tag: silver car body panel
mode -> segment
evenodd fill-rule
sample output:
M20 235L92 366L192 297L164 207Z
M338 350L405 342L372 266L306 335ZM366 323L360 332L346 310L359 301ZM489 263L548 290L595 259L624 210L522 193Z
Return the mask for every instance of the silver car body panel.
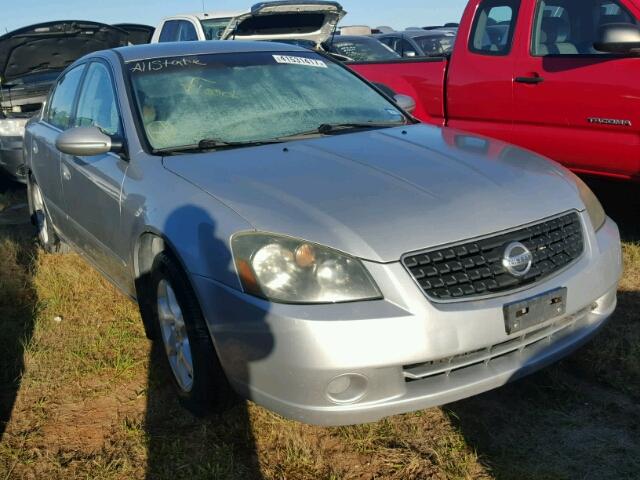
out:
M361 258L379 262L397 261L404 253L478 237L516 227L557 214L559 204L571 209L583 209L573 187L564 180L562 170L533 154L527 155L527 163L512 161L509 157L490 162L478 154L454 153L444 140L440 128L424 125L406 127L301 141L288 145L286 152L277 145L227 152L222 156L195 155L165 158L164 163L167 168L211 194L246 218L258 230L280 233L321 243ZM216 175L200 175L208 169L216 171Z
M28 124L25 141L28 165L39 183L57 230L125 293L136 298L136 281L149 273L139 256L143 235L154 234L178 257L194 287L226 374L238 392L286 416L324 425L359 423L459 399L495 387L569 353L597 331L615 308L615 294L622 267L618 229L610 219L596 234L569 173L561 167L534 154L498 142L449 130L418 126L289 142L286 147L275 145L163 158L146 153L138 134L121 69L121 56L125 61L166 56L251 51L301 51L298 47L248 42L191 42L140 46L94 54L79 62L99 59L108 63L113 71L129 158L108 154L101 158L65 158L54 147L59 131L39 119ZM399 260L403 254L504 231L573 210L578 211L584 227L585 253L567 269L530 288L487 299L441 304L429 302ZM360 257L383 293L384 300L315 306L274 304L243 293L233 264L230 243L234 233L261 229L307 239ZM549 330L558 322L571 326L525 350L441 376L407 382L405 367L445 359L516 340L530 331L510 336L505 332L503 306L560 287L568 289L566 316L548 321ZM327 393L329 381L349 374L367 388L352 402L336 402ZM73 181L65 178L65 164ZM452 141L460 134L466 141Z

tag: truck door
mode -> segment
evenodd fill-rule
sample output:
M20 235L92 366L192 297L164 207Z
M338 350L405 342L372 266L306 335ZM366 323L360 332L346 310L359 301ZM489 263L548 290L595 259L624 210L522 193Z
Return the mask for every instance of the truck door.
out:
M447 113L449 126L471 131L508 141L511 137L513 117L513 75L515 64L513 49L514 33L519 19L520 0L475 0L470 2L464 14L459 33L451 60L447 85Z
M638 8L626 0L531 0L520 15L531 24L523 33L522 48L518 48L518 56L514 81L515 110L513 142L541 153L577 171L624 177L638 176L640 170L640 86L637 82L637 76L640 71L640 58L622 57L598 52L594 47L601 26L613 23L625 23L638 24Z

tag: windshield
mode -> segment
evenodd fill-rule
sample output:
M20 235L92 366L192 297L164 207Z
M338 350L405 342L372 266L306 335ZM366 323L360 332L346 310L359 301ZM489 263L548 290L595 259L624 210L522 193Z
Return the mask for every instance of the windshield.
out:
M175 57L131 62L127 64L139 113L149 143L154 150L165 150L199 144L204 138L230 143L267 141L309 132L323 125L354 124L398 125L406 123L406 117L397 107L343 67L313 52L258 52Z
M213 19L209 19L201 20L201 24L206 38L208 40L216 40L220 39L224 31L225 31L231 20L231 18L217 18Z
M328 51L345 56L355 61L375 61L396 60L400 58L398 54L390 48L375 39L366 37L345 39L336 36L333 41L329 42L326 47Z
M414 38L414 40L419 46L426 56L434 56L445 55L451 53L453 49L456 37L453 35L444 35L440 36L429 36Z

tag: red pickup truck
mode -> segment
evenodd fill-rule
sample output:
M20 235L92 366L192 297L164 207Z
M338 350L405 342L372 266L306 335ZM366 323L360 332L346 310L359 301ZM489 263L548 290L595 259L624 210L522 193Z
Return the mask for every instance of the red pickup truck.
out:
M578 172L640 181L640 84L635 76L640 70L640 0L470 0L462 18L455 47L450 58L402 59L390 62L350 63L350 67L372 82L384 83L397 92L412 96L417 102L415 115L425 122L453 127L501 139L545 155Z

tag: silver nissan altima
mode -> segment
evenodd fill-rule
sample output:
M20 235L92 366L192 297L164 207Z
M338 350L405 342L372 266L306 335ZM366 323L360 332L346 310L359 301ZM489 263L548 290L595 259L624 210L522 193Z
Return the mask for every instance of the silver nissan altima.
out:
M179 398L197 415L226 407L239 394L283 415L309 423L331 425L360 423L454 401L492 389L563 357L595 335L614 311L621 266L619 230L584 183L559 165L507 144L453 130L418 124L396 102L342 66L317 53L288 45L246 42L189 42L129 47L91 54L71 65L59 79L42 113L28 125L25 141L30 207L43 247L51 253L75 249L139 305L148 335L163 345Z

